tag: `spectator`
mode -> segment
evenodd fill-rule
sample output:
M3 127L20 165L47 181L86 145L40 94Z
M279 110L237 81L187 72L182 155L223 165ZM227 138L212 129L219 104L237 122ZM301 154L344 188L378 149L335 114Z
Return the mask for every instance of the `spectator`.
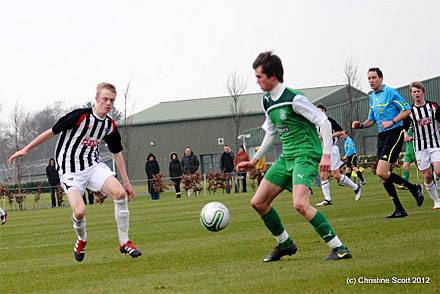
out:
M173 152L170 155L171 161L169 164L169 173L171 180L173 183L175 188L176 194L176 198L181 198L180 182L181 182L182 169L180 161L178 159L177 153Z
M245 150L243 146L239 146L238 154L237 155L234 160L234 165L238 165L240 162L249 161L250 161L250 158L248 154ZM242 192L247 194L246 179L247 172L238 172L238 175L242 177L243 177L242 182Z
M52 204L52 208L56 207L57 202L55 194L57 189L60 182L59 174L55 166L55 162L54 158L50 158L49 163L49 164L46 168L46 173L50 187L51 199ZM58 206L60 206L59 199L58 201Z
M194 174L198 169L199 167L199 161L196 155L195 156L191 149L192 148L186 147L184 157L183 155L181 163L183 174L188 175ZM189 189L188 192L188 197L192 196L193 189ZM195 196L199 196L199 192L197 191Z
M265 154L257 164L256 163L255 169L260 171L260 172L257 177L258 186L259 186L264 176L266 169L266 158ZM255 154L260 148L260 146L257 146L255 149Z
M229 145L225 145L224 148L224 152L221 154L220 159L220 169L222 173L226 173L230 175L232 175L234 170L234 156ZM226 191L227 194L230 194L230 183L229 179L225 181ZM235 192L237 192L237 188L235 185Z
M86 189L88 196L89 204L92 205L94 204L94 194L88 189ZM86 206L87 204L87 202L85 192L82 196L83 201Z
M148 185L148 190L151 195L152 200L159 200L159 193L155 191L154 187L153 186L154 182L153 178L155 174L156 175L160 173L160 170L159 165L154 154L153 153L149 153L147 157L147 160L145 166L145 170L147 175L148 181L147 179Z

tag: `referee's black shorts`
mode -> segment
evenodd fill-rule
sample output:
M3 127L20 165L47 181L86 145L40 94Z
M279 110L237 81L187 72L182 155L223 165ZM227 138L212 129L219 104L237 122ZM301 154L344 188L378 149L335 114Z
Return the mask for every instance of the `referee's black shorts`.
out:
M355 153L353 154L349 156L348 156L347 160L347 164L346 164L348 168L358 167L357 166L357 154Z
M404 134L403 127L397 127L388 131L380 132L378 136L377 147L377 156L379 160L383 160L392 163L396 162L398 158L400 152L404 141Z

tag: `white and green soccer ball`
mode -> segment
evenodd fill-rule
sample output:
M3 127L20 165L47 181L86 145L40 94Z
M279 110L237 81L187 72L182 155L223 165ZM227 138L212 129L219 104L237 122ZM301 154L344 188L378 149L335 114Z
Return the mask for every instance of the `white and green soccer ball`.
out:
M230 218L230 213L227 207L223 204L219 202L211 202L206 204L201 211L200 216L200 220L202 225L208 230L216 232L221 230L225 228L229 222Z

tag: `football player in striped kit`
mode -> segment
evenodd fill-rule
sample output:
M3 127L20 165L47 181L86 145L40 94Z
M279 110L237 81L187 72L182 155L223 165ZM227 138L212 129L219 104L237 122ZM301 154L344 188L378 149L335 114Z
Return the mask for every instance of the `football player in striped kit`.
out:
M108 115L113 107L116 97L116 88L110 83L100 83L97 87L94 108L77 109L64 116L51 128L41 134L29 144L11 156L8 161L10 165L14 159L25 155L33 148L56 135L60 134L56 145L55 152L56 167L59 172L62 186L67 195L72 211L73 226L77 234L77 239L74 249L75 259L80 263L84 258L87 240L86 225L86 208L82 198L86 188L93 191L101 191L104 195L108 194L114 199L115 209L115 217L118 229L120 248L121 253L127 253L134 258L143 254L132 243L128 238L129 222L129 212L127 202L127 195L134 201L136 197L128 177L122 153L121 138L115 123ZM102 141L106 141L123 181L123 186L115 177L115 173L105 164L100 160L98 146Z
M352 188L354 192L355 196L355 201L359 201L361 197L362 189L360 184L356 184L347 176L340 173L339 169L343 164L337 144L339 137L344 134L342 129L340 125L332 118L327 116L328 115L326 106L320 103L316 105L318 109L325 113L332 126L332 141L333 143L331 151L331 173L334 178L338 181L340 185L344 186L348 186ZM323 201L316 204L316 206L325 206L332 205L332 199L330 191L330 187L329 172L324 172L319 175L321 175L321 186L324 197ZM320 131L319 127L318 129L319 133Z
M406 124L412 123L413 133L412 139L418 167L422 172L424 177L424 183L427 191L434 203L433 209L440 209L440 202L436 185L439 186L440 182L440 136L439 132L440 112L439 106L437 103L425 100L425 86L420 82L413 82L410 86L410 93L415 103L411 107L411 113L409 117L405 122ZM405 132L405 141L411 141L411 137ZM431 170L431 165L434 167L435 183L433 177Z

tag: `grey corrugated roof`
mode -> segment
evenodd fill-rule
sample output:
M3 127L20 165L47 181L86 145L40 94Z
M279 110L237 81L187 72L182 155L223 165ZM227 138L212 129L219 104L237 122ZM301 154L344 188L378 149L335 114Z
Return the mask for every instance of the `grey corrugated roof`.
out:
M231 116L231 108L232 98L228 96L193 99L174 101L162 102L139 112L133 115L128 118L128 125L151 124L178 121L198 120L201 119ZM321 100L328 95L332 94L345 88L345 84L332 86L300 89L312 103L316 101ZM263 113L261 102L264 93L243 94L239 99L242 99L244 108L246 114L256 114ZM120 120L117 125L124 125L124 121Z

